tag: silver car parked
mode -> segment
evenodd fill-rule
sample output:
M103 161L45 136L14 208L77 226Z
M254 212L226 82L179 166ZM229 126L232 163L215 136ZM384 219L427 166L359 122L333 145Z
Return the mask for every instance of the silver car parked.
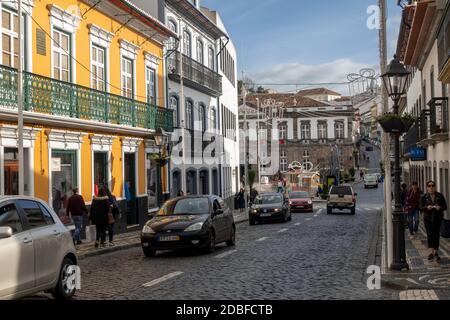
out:
M60 220L54 211L42 200L30 197L13 196L9 197L0 197L0 299L16 299L43 291L52 293L56 299L70 299L75 294L74 277L77 261L76 252L70 231Z

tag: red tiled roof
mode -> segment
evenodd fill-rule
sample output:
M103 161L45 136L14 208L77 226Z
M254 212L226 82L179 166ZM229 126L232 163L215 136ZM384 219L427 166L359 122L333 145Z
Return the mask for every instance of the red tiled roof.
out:
M314 88L316 89L312 89L300 90L297 94L297 95L304 96L317 95L321 95L325 94L329 95L342 96L341 94L334 91L330 90L326 88Z

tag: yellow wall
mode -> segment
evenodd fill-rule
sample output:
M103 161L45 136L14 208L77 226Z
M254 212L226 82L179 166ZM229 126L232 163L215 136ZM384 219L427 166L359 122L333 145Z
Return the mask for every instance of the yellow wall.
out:
M145 72L145 62L144 51L150 52L162 59L163 55L163 49L161 45L151 40L145 42L147 37L125 26L112 39L107 60L106 71L109 75L110 92L121 95L120 45L119 40L123 39L136 45L141 44L135 63L136 67L135 84L136 100L146 101ZM90 39L88 25L92 23L114 34L122 25L112 17L109 17L95 9L91 9L80 22L80 25L75 35L76 39L76 58L78 62L72 61L72 70L76 70L76 83L87 87L91 87L90 58ZM73 11L73 6L77 7L80 13L86 12L90 7L83 2L71 0L43 0L36 1L33 11L33 19L38 22L32 22L32 45L33 73L52 78L51 61L51 38L46 35L46 56L36 54L37 28L43 28L47 34L51 33L48 5L54 4L63 9ZM48 202L49 196L49 165L48 142L44 130L56 129L47 127L36 135L34 154L35 158L35 195ZM91 201L93 192L92 187L93 177L91 143L88 136L93 130L84 130L85 135L81 149L81 179L80 184L84 201ZM123 197L123 169L122 148L120 137L116 137L113 142L111 160L112 193L118 197ZM139 146L138 159L138 187L137 194L145 194L145 166L146 158L144 142ZM164 106L164 88L163 63L161 62L157 71L158 98L157 105ZM163 182L164 186L166 173L163 172ZM118 9L116 13L122 13ZM150 25L147 29L151 29Z
M135 100L146 101L145 72L145 66L144 51L150 52L158 57L162 58L163 54L163 50L161 45L151 40L145 42L147 36L141 34L128 27L124 27L112 38L108 60L107 71L110 76L110 92L116 94L121 94L120 45L119 40L123 39L136 45L142 44L138 52L136 60L136 86L135 91L137 96ZM93 9L89 11L81 21L78 29L76 33L76 58L79 63L72 61L72 68L76 68L76 84L91 87L90 58L90 41L88 25L92 23L110 32L114 33L121 28L121 23ZM89 6L80 1L66 0L61 0L53 1L43 0L35 3L33 13L33 17L40 26L38 26L33 20L32 24L33 50L33 72L45 76L51 77L52 73L51 68L51 41L49 36L46 36L46 56L38 55L36 49L36 29L41 27L50 35L50 24L49 11L46 5L54 4L66 10L74 6L78 8L81 13L87 12ZM161 62L157 71L158 83L158 105L163 106L164 88L163 65ZM149 25L148 29L152 29Z

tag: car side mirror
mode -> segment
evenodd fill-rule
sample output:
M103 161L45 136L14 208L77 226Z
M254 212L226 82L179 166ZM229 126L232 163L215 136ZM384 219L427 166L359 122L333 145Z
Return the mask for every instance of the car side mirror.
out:
M13 234L13 229L10 227L0 227L0 239L8 238L12 236Z
M223 214L224 212L224 210L222 209L218 209L214 212L214 216Z

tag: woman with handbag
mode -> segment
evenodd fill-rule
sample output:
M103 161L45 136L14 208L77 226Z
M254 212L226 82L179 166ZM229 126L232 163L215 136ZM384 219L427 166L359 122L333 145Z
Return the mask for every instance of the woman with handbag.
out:
M110 211L108 215L108 222L109 222L107 230L108 232L109 242L109 246L114 246L113 237L114 239L115 228L115 224L116 220L120 220L121 216L119 206L115 196L110 192L110 190L105 187L105 190L107 194L110 208Z
M447 206L446 201L443 195L436 191L436 183L433 181L429 181L427 184L427 193L422 196L420 204L420 210L424 212L424 222L427 234L428 246L431 251L428 257L428 260L434 260L432 259L441 260L438 253L440 242L440 232L441 226L443 219L443 213L447 210Z
M109 224L109 213L111 212L109 203L109 199L106 192L105 188L101 187L98 193L98 197L94 197L92 202L90 211L90 215L92 222L96 227L96 238L95 247L106 247L106 230Z

